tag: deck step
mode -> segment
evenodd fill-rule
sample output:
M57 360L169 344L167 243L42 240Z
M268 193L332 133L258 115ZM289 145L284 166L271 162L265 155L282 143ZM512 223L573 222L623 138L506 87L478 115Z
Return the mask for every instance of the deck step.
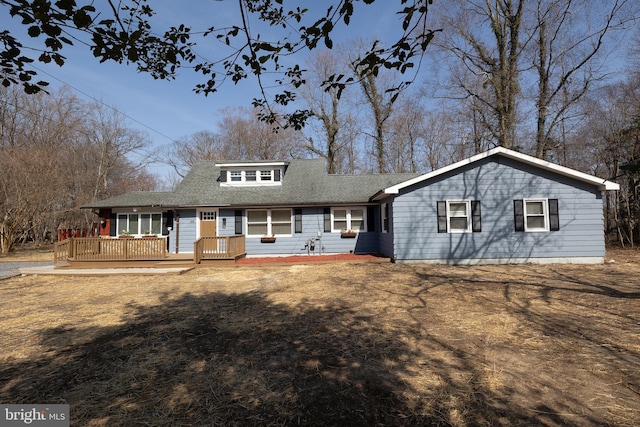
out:
M193 260L176 260L174 261L165 261L157 262L155 265L156 268L164 268L185 267L191 267L195 264Z

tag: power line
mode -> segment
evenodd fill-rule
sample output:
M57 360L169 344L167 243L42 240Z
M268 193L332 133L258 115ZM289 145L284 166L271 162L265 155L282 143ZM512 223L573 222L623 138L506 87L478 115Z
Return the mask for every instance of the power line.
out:
M47 75L53 79L59 82L75 91L80 93L85 96L97 102L103 106L108 108L151 131L167 139L172 142L176 142L175 139L140 121L134 118L112 106L79 89L55 76L37 67L32 64L29 65L39 72Z

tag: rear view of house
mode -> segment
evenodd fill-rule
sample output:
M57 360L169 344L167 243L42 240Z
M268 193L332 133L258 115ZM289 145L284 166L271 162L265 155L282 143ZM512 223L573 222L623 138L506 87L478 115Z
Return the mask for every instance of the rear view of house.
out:
M305 160L246 162L203 162L195 166L173 192L135 192L94 203L84 207L94 209L101 219L101 235L108 236L153 234L166 237L170 253L194 252L194 242L206 237L237 236L243 239L247 256L275 256L326 253L380 253L398 262L485 263L558 262L603 263L605 249L604 238L603 192L618 189L618 184L499 147L425 175L397 174L328 175L323 160Z

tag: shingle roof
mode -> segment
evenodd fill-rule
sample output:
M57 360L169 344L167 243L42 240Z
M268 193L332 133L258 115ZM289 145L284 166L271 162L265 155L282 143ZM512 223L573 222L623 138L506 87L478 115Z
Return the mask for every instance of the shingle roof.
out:
M134 192L93 203L83 207L92 208L159 206L169 207L209 206L214 207L231 206L331 205L338 204L367 203L374 194L381 190L419 176L416 174L373 174L351 175L330 175L326 173L324 159L297 159L288 161L288 165L282 180L282 185L246 187L220 186L219 177L221 169L218 162L203 162L196 164L173 192Z

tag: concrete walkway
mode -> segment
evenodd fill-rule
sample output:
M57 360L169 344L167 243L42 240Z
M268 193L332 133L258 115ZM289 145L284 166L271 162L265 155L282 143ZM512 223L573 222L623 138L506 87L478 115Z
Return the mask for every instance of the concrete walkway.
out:
M19 274L28 275L56 275L79 276L98 276L121 275L152 275L175 274L181 274L192 269L194 267L152 268L95 268L87 269L55 268L52 263L51 265L40 266L19 268Z
M2 261L4 262L0 262L0 280L20 275L23 268L33 268L49 266L54 266L49 262L34 262L12 261L8 262Z

